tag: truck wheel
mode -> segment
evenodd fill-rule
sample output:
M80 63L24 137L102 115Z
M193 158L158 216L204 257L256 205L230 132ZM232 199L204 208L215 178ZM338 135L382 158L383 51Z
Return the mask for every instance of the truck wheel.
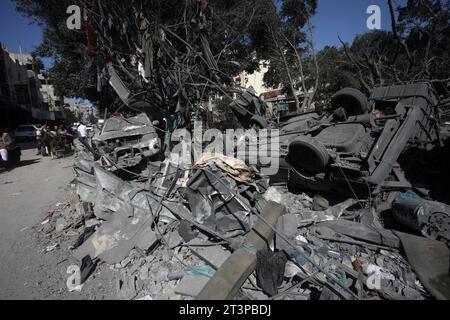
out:
M301 169L310 173L318 173L324 170L329 163L330 157L325 147L321 143L314 139L306 136L296 138L289 146L288 160L290 164L296 168Z
M360 91L356 89L352 88L344 88L336 93L331 100L331 105L333 109L343 108L347 112L347 116L355 116L365 114L369 112L369 103L367 97Z

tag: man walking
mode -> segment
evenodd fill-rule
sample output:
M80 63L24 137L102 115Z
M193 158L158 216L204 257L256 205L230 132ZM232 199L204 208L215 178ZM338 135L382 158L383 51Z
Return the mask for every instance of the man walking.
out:
M86 144L87 131L87 127L85 126L83 122L81 122L77 130L78 132L80 142L83 142L81 143Z

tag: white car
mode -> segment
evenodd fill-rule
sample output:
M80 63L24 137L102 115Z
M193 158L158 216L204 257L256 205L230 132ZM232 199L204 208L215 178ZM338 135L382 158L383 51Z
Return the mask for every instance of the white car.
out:
M32 125L20 125L14 133L16 141L20 142L23 141L35 141L36 139L36 130L34 126Z

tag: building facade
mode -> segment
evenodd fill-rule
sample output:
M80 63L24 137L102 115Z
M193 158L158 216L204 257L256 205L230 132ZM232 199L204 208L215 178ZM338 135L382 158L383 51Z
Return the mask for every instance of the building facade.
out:
M32 123L40 123L64 120L65 116L63 110L63 98L55 95L54 88L49 82L48 78L41 74L36 66L36 62L30 54L10 52L0 44L0 127L12 130L19 124Z
M266 87L264 84L264 75L267 73L268 69L267 63L261 61L260 65L259 70L254 72L255 73L250 74L244 71L235 78L235 83L241 87L246 89L252 86L258 96L268 91L272 91L272 88Z

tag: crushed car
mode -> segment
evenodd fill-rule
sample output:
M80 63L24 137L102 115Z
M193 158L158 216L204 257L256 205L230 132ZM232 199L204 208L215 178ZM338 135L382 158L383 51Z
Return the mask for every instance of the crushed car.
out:
M92 142L93 151L100 159L100 164L109 171L130 170L136 167L141 166L146 167L147 163L150 158L155 159L161 154L162 149L161 140L153 123L146 114L140 114L131 118L114 117L106 120L100 132L93 137Z

